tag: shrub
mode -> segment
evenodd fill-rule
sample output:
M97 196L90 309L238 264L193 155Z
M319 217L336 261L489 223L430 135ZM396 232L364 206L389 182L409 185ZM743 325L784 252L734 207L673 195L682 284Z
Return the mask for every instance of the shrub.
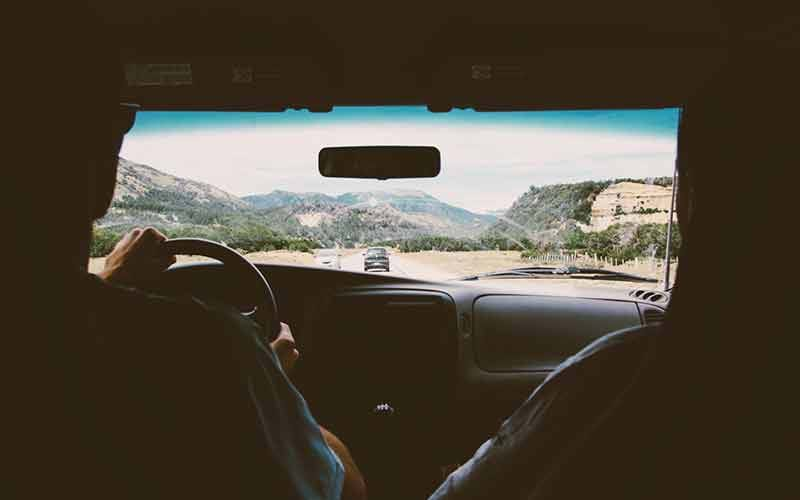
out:
M298 239L289 241L287 248L288 250L301 252L312 253L314 248L320 247L321 245L311 240L305 239Z
M531 246L531 242L526 238L516 239L500 234L483 235L478 241L481 248L479 249L490 250L501 250L505 251L512 250L523 250L526 248Z
M528 241L527 248L521 252L520 256L523 258L533 258L542 255L554 252L558 250L557 246L555 244L547 242L532 242Z
M638 226L628 244L622 244L620 234L622 226L615 224L602 231L594 232L584 232L578 228L566 235L563 244L564 248L604 258L612 258L624 261L633 259L637 257L648 257L665 258L667 225L651 223ZM671 242L671 254L674 256L678 254L681 242L678 225L673 223L673 232Z
M466 238L457 238L442 236L419 236L399 241L398 246L401 252L413 252L433 250L442 251L471 251L484 248L478 241Z
M103 257L109 254L121 237L121 234L112 230L98 227L94 227L90 247L90 257Z
M640 208L634 209L634 213L641 214L651 214L665 212L669 212L666 210L662 210L655 208L650 207L646 208L642 207L638 207Z
M634 247L637 256L650 256L654 254L658 258L664 258L666 254L666 246L667 224L645 224L637 227L631 246ZM673 223L670 253L674 256L678 255L681 244L680 233L677 223Z

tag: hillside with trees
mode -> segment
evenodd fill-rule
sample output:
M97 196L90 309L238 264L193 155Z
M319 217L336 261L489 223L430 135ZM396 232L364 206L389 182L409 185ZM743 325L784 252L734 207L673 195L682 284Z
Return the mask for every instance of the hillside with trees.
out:
M539 186L532 186L488 229L482 238L507 239L516 249L524 250L528 256L560 250L566 250L622 260L648 256L663 257L666 243L666 223L652 223L640 224L629 222L612 224L600 231L591 230L593 204L599 195L605 190L623 183L648 184L667 187L672 185L672 179L668 177L645 179L620 179ZM679 245L679 238L673 235L673 253ZM643 207L637 213L646 214L650 212ZM665 222L667 218L664 213L662 218ZM617 216L627 215L621 212Z
M170 175L148 166L120 159L117 188L109 214L96 224L92 255L106 255L123 232L134 226L155 226L170 237L200 237L222 242L247 252L284 249L307 251L321 247L392 246L404 252L436 251L518 250L529 256L561 250L623 260L644 256L663 257L666 245L666 224L630 222L622 217L618 223L613 212L601 231L591 226L593 205L598 196L610 187L631 183L671 186L672 178L603 180L529 187L502 216L478 214L443 202L422 191L408 190L353 192L337 195L280 191L240 198L207 184ZM661 211L642 206L636 210L637 217ZM680 242L675 230L671 250L676 253Z
M476 236L495 220L494 216L481 215L447 204L424 192L406 190L355 192L332 196L321 193L298 193L279 191L240 198L208 184L173 176L148 166L120 158L118 170L118 184L109 213L96 224L93 255L104 255L124 231L136 226L155 226L169 236L196 236L224 242L230 246L249 251L269 250L297 247L363 246L390 239L399 240L435 235L446 235L453 238Z

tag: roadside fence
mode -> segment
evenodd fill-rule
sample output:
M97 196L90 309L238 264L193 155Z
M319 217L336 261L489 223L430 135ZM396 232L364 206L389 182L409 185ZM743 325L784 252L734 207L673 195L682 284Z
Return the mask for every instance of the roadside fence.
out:
M533 257L522 258L529 264L535 266L565 266L586 267L606 269L660 279L663 279L665 260L652 257L639 257L626 261L594 255L566 252L541 254ZM679 264L678 259L671 259L671 273L674 280L675 272Z

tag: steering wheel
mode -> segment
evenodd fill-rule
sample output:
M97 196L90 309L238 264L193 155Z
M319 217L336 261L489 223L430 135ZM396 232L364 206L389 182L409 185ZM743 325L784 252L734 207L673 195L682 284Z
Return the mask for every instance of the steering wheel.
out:
M243 280L244 286L256 296L254 311L244 314L253 319L264 328L269 342L277 338L280 331L280 324L275 297L268 282L258 268L236 251L218 243L209 240L197 238L176 238L167 240L162 243L163 250L169 255L196 255L208 257L222 262L225 267L238 275Z

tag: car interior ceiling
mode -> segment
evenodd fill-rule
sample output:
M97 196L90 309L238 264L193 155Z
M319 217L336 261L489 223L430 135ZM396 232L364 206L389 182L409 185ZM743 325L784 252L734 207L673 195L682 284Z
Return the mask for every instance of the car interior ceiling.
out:
M543 109L661 107L682 105L690 93L709 78L725 58L725 49L738 44L763 45L782 43L792 34L785 16L761 19L750 14L745 25L740 11L720 11L710 2L674 2L653 16L645 6L629 1L572 7L538 3L535 8L491 9L481 5L437 3L419 11L411 5L395 10L391 23L382 22L379 13L354 7L327 6L306 14L287 6L226 3L225 8L215 2L169 3L147 2L125 7L98 2L95 7L117 35L127 61L190 60L196 66L197 84L190 90L139 88L128 97L149 109L250 109L277 110L300 107L323 111L335 105L422 104L439 111L465 106L480 109ZM249 86L230 86L230 62L250 62L269 74L269 80ZM490 79L474 80L470 71L473 65L494 65L499 68ZM590 78L592 86L582 84Z
M225 110L280 111L297 108L326 113L334 106L426 105L433 113L468 107L479 111L565 109L633 109L683 106L724 67L734 47L766 48L798 42L786 16L750 16L734 10L720 11L712 1L663 3L654 17L642 2L584 3L579 10L569 3L537 3L534 16L484 5L441 3L417 11L410 4L395 8L392 24L354 7L327 4L310 16L289 5L258 2L159 2L151 0L120 5L93 1L94 8L115 32L122 49L123 63L190 62L196 79L191 88L125 87L124 99L148 110ZM274 290L282 320L291 324L302 355L294 380L320 422L334 430L349 446L367 478L373 498L422 498L441 481L441 466L463 462L561 361L605 333L630 326L661 323L666 305L632 297L627 301L539 298L516 294L514 301L472 286L265 264L258 266ZM205 294L247 309L249 300L218 264L177 267L151 286L160 292ZM230 83L231 64L247 64L273 76L244 86ZM515 334L514 325L538 325L541 334L535 347ZM420 443L437 443L413 464L405 460ZM397 413L388 418L374 414L375 406L390 401ZM491 79L475 79L474 66L492 67ZM409 332L425 337L425 350L408 341ZM349 387L345 395L329 388ZM509 345L519 357L508 355Z

